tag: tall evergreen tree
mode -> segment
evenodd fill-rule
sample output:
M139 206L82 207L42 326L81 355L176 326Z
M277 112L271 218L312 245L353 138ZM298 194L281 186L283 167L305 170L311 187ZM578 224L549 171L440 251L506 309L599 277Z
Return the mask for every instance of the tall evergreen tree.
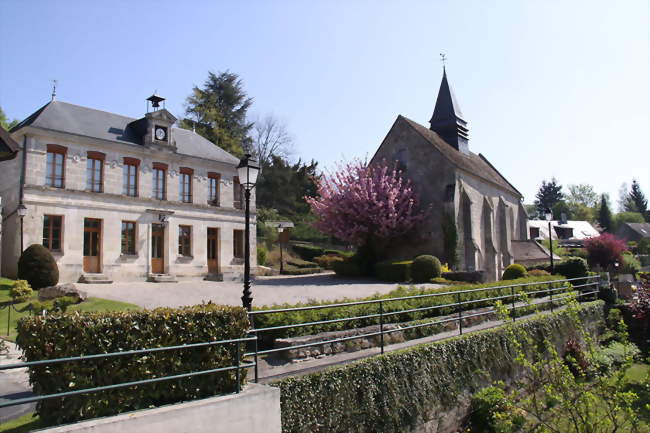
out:
M634 206L634 210L630 209L629 211L637 212L643 215L645 220L649 221L648 209L647 208L648 203L643 192L642 191L639 184L636 179L633 179L630 192L628 196L628 202Z
M600 226L607 232L611 232L613 228L613 224L611 210L610 210L606 195L602 193L601 197L601 201L599 209L598 220Z
M549 182L543 181L536 195L535 204L539 217L543 217L547 209L553 209L556 204L564 200L564 195L562 192L562 186L558 184L557 179L553 178Z
M252 99L247 96L241 80L237 74L227 71L217 74L210 72L202 88L195 86L186 101L186 117L180 121L180 126L187 129L194 129L196 132L225 150L237 156L243 155L244 149L250 146L249 132L254 123L246 121L247 111L252 103Z

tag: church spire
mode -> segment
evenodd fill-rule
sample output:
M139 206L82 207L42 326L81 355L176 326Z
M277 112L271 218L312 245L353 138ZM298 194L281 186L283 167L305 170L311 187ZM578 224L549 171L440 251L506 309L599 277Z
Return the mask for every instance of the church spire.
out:
M460 107L448 82L445 66L443 64L443 75L436 103L432 117L430 121L430 129L438 134L449 144L461 152L467 154L469 153L468 140L469 141L467 123L464 119Z

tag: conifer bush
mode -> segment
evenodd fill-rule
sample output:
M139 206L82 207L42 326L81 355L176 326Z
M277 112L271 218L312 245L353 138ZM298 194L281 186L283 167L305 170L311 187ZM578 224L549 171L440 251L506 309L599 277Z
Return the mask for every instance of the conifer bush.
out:
M518 264L510 264L505 270L502 276L502 280L512 280L520 278L523 278L527 276L527 271L522 265Z
M441 270L442 266L438 258L430 255L420 255L414 259L411 265L411 276L414 283L421 283L428 282L433 278L441 277Z
M42 288L56 285L59 280L59 272L57 264L49 250L40 244L33 244L23 251L18 262L18 278L22 280L26 280L32 288L37 290Z

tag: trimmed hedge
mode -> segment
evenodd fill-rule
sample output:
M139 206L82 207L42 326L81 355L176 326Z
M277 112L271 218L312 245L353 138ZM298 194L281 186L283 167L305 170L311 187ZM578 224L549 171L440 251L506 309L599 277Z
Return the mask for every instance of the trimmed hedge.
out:
M585 259L578 257L568 257L561 262L555 265L555 272L564 276L567 278L571 278L586 277L589 271L589 268Z
M363 272L361 266L357 263L349 259L341 261L332 263L332 268L336 274L336 275L346 277L361 277Z
M255 316L256 329L262 328L344 318L346 317L372 315L378 312L379 304L364 304L346 307L263 314ZM501 281L471 285L457 285L433 289L426 289L413 286L409 288L403 286L383 295L375 295L363 298L316 302L257 307L256 310L267 310L275 308L288 308L329 304L343 302L374 300L416 295L453 292L477 288L486 288L506 285ZM456 296L452 294L428 298L419 298L387 302L383 306L385 313L428 306L452 304L459 300L466 301L498 296L510 293L510 289L493 289L464 294ZM267 343L276 338L292 337L303 335L311 335L323 332L344 330L379 324L375 317L344 322L339 322L262 332L260 337ZM456 309L454 305L436 309L391 315L386 320L395 324L455 313ZM546 281L559 280L560 276L547 276L507 281L508 285L536 282L542 283ZM493 305L492 300L466 304L465 309L474 309ZM521 288L516 291L531 292L541 290L549 285L533 284ZM554 283L549 286L555 288L562 287L563 283ZM336 263L337 267L349 262ZM544 296L543 292L534 296Z
M325 254L325 249L316 246L308 245L296 244L292 244L291 247L294 253L304 260L311 261L316 257L320 256Z
M32 244L22 252L18 262L18 277L19 279L28 281L29 285L35 290L56 285L59 280L59 272L57 264L49 250L42 245L38 244Z
M527 272L523 265L517 264L511 264L504 271L502 276L502 280L512 280L527 277Z
M413 261L409 260L401 261L388 261L379 262L375 266L375 274L379 280L391 282L405 282L410 280L410 268Z
M345 260L342 256L327 253L327 254L320 256L314 258L313 260L321 267L325 269L332 270L335 262L341 262Z
M430 255L420 255L414 259L411 268L411 272L414 283L424 283L429 281L433 278L441 277L441 264L438 258Z
M341 432L372 433L399 433L413 430L424 422L437 420L449 427L452 422L444 411L468 409L469 400L465 397L496 380L507 380L522 373L513 359L514 348L504 326L393 352L303 376L283 379L271 385L280 388L283 433L337 433ZM559 350L575 333L576 323L568 310L520 321L512 324L520 335L527 332L537 344L550 335ZM578 311L581 318L592 332L604 318L603 302L597 301L580 306ZM526 347L528 354L536 353L537 347Z
M285 262L289 265L292 266L299 268L311 268L318 267L318 264L314 262L298 259L290 259Z
M150 311L111 312L103 313L65 313L23 318L18 322L16 343L24 352L26 361L30 361L187 344L244 337L249 327L248 316L243 308L209 304L178 308L160 308ZM54 364L46 367L33 367L28 371L34 394L48 394L229 366L235 363L235 343L204 347ZM196 399L234 391L236 387L234 371L224 372L94 393L47 400L37 403L36 411L46 425L66 423L182 401ZM242 371L241 382L245 382L245 371ZM244 353L243 343L240 350Z
M321 273L323 269L317 266L313 267L298 267L290 265L285 265L281 273L284 275L305 275L317 273Z

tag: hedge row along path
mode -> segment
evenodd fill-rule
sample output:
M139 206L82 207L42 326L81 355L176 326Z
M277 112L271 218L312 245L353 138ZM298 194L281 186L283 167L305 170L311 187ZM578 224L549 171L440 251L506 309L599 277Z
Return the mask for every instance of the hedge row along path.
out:
M260 383L272 383L286 377L293 376L301 376L326 369L330 367L349 363L358 360L381 354L379 346L354 352L346 352L321 358L296 362L286 361L271 357L259 357L258 375ZM445 331L426 337L388 345L384 347L384 352L391 352L418 345L443 340L460 335L458 329ZM471 326L462 326L463 335L482 330L498 327L504 324L503 320L493 319ZM542 304L548 301L548 297L532 299L530 305ZM517 320L522 320L537 314L537 311L517 316ZM567 307L563 305L555 305L554 312L561 311ZM518 309L527 305L524 301L515 304ZM550 310L540 311L540 314L551 314ZM252 381L253 375L252 370L248 376ZM593 301L593 295L589 295L589 301ZM431 320L439 320L439 317Z

